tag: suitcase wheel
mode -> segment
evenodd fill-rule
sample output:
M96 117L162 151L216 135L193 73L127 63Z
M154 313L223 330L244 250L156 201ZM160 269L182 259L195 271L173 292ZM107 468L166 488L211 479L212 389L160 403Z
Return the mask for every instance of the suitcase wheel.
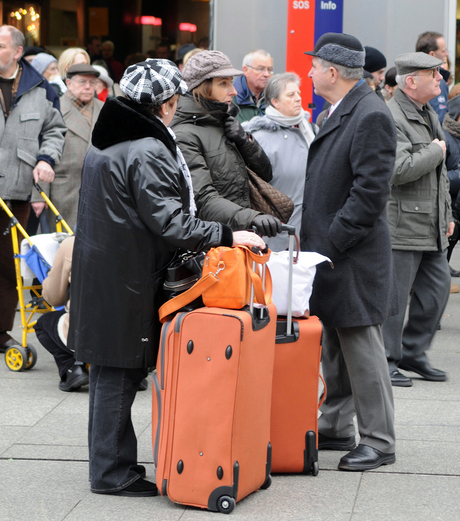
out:
M270 475L269 475L265 482L263 484L260 488L260 489L264 490L269 488L270 487L272 483L272 479Z
M319 465L318 461L317 461L312 464L311 471L312 476L317 476L319 472Z
M235 500L233 497L224 495L220 496L217 502L217 507L218 511L225 514L229 514L234 510L235 506Z

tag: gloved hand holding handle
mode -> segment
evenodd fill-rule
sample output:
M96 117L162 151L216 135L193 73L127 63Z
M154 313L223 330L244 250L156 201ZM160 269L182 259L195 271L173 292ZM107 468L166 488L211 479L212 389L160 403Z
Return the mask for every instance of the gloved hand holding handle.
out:
M280 220L273 216L266 214L257 215L253 220L252 224L262 236L273 237L280 233L282 230L282 224Z

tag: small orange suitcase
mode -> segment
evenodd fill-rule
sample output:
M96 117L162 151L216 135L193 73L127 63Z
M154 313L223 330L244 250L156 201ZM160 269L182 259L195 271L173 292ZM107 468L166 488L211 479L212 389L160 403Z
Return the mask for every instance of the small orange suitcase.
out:
M319 470L317 443L318 421L318 410L325 396L325 390L320 403L318 403L320 372L322 325L317 316L292 320L292 310L288 308L288 317L279 319L277 323L271 419L272 473L300 473L317 475ZM290 233L290 269L292 266L295 228L289 226L282 227ZM289 275L288 291L292 291L292 268ZM287 302L291 303L290 296Z
M229 514L233 510L236 502L260 488L268 488L271 482L270 412L276 324L276 309L272 304L262 310L265 317L256 319L249 309L237 310L213 308L202 308L186 313L180 313L163 325L157 368L154 374L152 436L157 485L162 495L166 495L174 502Z

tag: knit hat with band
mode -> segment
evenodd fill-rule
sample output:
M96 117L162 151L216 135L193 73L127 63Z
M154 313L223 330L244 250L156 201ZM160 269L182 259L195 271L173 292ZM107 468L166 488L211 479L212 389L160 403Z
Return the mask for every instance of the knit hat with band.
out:
M243 76L243 72L234 68L226 55L219 51L205 51L205 50L190 57L183 70L183 77L187 84L190 91L202 84L205 80L220 77L224 77Z

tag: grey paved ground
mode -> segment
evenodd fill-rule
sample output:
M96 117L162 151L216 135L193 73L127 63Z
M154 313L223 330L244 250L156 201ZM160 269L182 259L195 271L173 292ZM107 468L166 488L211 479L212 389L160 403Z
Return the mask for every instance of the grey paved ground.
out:
M230 519L258 520L369 521L405 520L460 521L460 294L453 294L451 298L430 355L433 366L448 370L449 380L444 383L434 383L415 378L413 388L395 388L397 442L397 461L395 465L364 473L347 473L336 470L341 452L320 452L320 472L318 476L274 476L272 488L255 493L238 503ZM58 377L53 358L39 344L32 333L29 340L38 348L38 363L32 370L19 373L10 372L4 363L0 362L0 521L32 521L139 520L184 521L222 519L222 515L174 505L166 498L123 498L90 494L88 483L86 433L88 390L67 394L58 390ZM139 462L146 465L148 477L153 478L150 416L151 386L147 392L139 393L134 406L133 416L139 440ZM460 254L451 263L460 270Z

